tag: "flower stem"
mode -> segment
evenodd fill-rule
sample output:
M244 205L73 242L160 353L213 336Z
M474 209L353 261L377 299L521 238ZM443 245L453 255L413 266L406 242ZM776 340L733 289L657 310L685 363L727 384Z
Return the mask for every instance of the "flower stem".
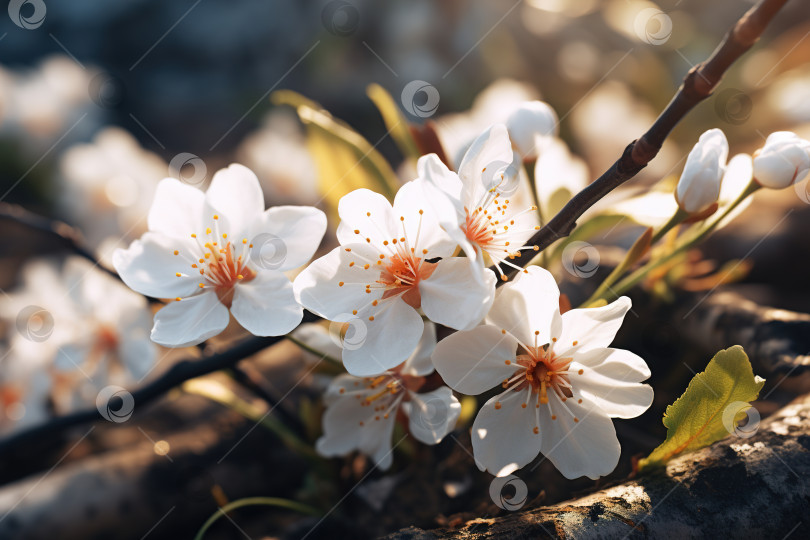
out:
M742 201L760 188L758 183L752 180L746 188L735 201L730 204L726 209L707 226L699 230L697 234L687 238L683 241L669 253L659 259L651 261L646 265L637 270L618 283L616 287L607 294L603 294L599 297L609 301L618 297L641 282L652 271L670 261L710 235L717 227Z
M221 507L212 515L205 522L195 536L193 540L202 540L208 529L220 518L227 515L230 512L236 509L247 506L272 506L292 510L296 512L317 516L321 513L314 508L292 500L273 497L250 497L234 501Z

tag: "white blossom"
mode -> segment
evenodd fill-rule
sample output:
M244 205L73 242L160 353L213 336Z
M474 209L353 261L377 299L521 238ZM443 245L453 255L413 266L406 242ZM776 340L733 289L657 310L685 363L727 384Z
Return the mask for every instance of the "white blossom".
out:
M206 194L173 178L160 181L148 218L149 231L127 249L114 252L113 263L125 283L134 290L149 297L174 299L156 314L151 340L166 346L179 347L197 344L221 332L229 324L229 312L247 330L257 336L285 335L300 323L304 312L293 296L292 285L283 272L301 266L311 258L318 246L326 229L326 217L320 210L310 207L281 206L265 210L261 188L254 174L248 168L235 164L216 173Z
M500 290L484 325L451 335L439 343L432 357L436 369L450 387L463 394L476 395L500 385L501 392L487 401L480 410L472 427L472 441L475 460L479 468L498 476L505 476L531 462L541 451L568 479L584 476L594 479L612 472L618 462L620 449L611 418L630 418L640 415L651 405L653 395L651 387L640 383L651 375L644 360L629 351L609 348L630 306L630 299L623 297L604 307L571 310L561 315L559 309L559 290L550 273L540 267L531 267Z

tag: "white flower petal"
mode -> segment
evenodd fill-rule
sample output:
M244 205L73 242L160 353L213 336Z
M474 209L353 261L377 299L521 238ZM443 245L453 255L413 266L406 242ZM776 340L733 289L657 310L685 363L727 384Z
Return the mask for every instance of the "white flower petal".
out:
M359 313L359 317L352 323L361 328L355 328L356 332L362 334L361 325L365 327L365 339L360 339L351 347L344 347L343 354L344 365L350 374L361 377L376 375L399 365L411 355L419 342L424 329L422 318L414 309L399 298L393 298L379 302L379 304ZM374 320L368 320L372 316Z
M193 233L202 233L203 210L205 197L203 192L174 178L164 178L157 186L154 199L148 214L148 227L150 231L160 233L169 237L186 240Z
M372 267L378 259L378 252L373 248L364 244L349 244L334 249L326 255L310 263L294 280L294 290L296 298L305 308L329 320L335 320L356 310L364 310L372 301L381 299L382 291L378 288L372 288L370 293L366 293L366 284L374 285L379 276L379 271ZM365 264L369 264L369 269L365 269Z
M251 252L251 260L255 253L260 254L261 243L280 239L283 245L283 254L276 249L276 256L272 262L272 269L284 271L300 267L310 260L320 244L326 230L327 222L325 214L316 208L301 206L279 206L268 209L257 217L251 225L248 239L255 246ZM260 260L252 262L255 266L266 267Z
M651 375L644 360L627 350L609 349L595 349L585 353L575 355L570 370L575 371L582 368L584 374L575 376L572 381L577 392L581 392L584 400L591 402L611 418L634 418L645 412L653 401L653 389L648 385L639 383Z
M170 347L184 347L198 344L213 336L218 334L225 329L229 321L229 311L219 300L216 294L212 291L206 291L198 295L169 303L155 314L154 325L151 334L151 339L158 344Z
M418 177L447 195L447 197L456 213L459 226L464 218L464 209L461 200L461 194L463 185L460 179L456 173L449 170L445 164L440 160L436 154L431 154L420 157L417 163L417 169Z
M342 245L370 241L369 243L375 246L382 246L382 242L399 236L398 216L395 220L390 202L383 196L365 188L352 191L340 199L338 206L338 211L341 221L336 232L338 240Z
M491 310L487 316L487 322L512 334L525 345L534 346L536 339L538 346L549 342L559 311L559 290L553 276L546 270L537 266L529 266L525 272L521 272L510 282L501 287L497 294Z
M366 427L372 423L375 412L373 407L361 406L361 400L351 397L345 397L336 401L327 408L322 421L324 434L316 443L316 449L319 454L326 457L342 456L360 448L360 439L366 435L367 431Z
M676 188L676 195L681 208L690 213L700 212L717 201L720 191L721 180L725 170L729 149L727 139L721 130L716 128L707 131L701 135L698 142L691 150Z
M539 153L541 158L547 147L548 140L557 134L559 122L556 112L545 102L535 100L526 102L522 104L510 114L506 122L510 137L521 156L526 160L537 158Z
M472 444L475 461L480 470L485 470L496 476L505 476L526 465L536 458L547 435L541 428L539 433L534 433L535 421L535 407L530 402L524 409L521 404L526 403L527 391L510 391L502 397L496 396L487 401L480 409L472 427ZM497 402L501 408L495 408Z
M494 182L498 177L497 173L506 169L512 164L514 156L511 143L506 127L502 124L495 124L475 139L465 154L459 167L458 174L463 184L462 195L462 202L467 205L477 205L485 192L495 186ZM490 169L490 174L485 174L485 169Z
M455 249L456 243L440 225L436 212L425 200L426 180L418 179L403 185L397 192L392 210L394 218L398 224L394 238L405 238L408 246L416 250L418 256L424 256L425 258L448 257L452 255ZM421 255L424 249L428 250L427 254Z
M622 324L625 314L631 309L631 302L629 298L624 296L607 305L597 308L573 309L562 315L562 329L557 338L552 348L559 356L567 357L579 352L585 352L597 348L604 348L610 346Z
M127 250L117 249L113 254L112 263L124 283L132 289L147 296L158 298L172 298L189 296L198 290L199 277L181 254L189 252L188 240L180 240L157 233L147 233L140 239L133 242ZM181 255L174 255L174 251L178 251ZM176 273L182 274L179 278Z
M439 342L432 357L436 370L450 387L463 394L476 395L496 386L513 375L517 371L515 361L518 344L511 334L503 334L500 328L484 324L469 331L462 331L451 334Z
M424 444L431 445L437 444L449 433L454 429L461 411L461 404L449 388L444 385L432 391L423 393L411 393L411 401L403 403L403 409L409 417L409 430L412 436Z
M292 333L292 336L314 350L331 358L339 361L342 355L342 349L337 336L332 336L329 329L320 323L307 323L299 325Z
M431 357L437 345L436 329L435 324L429 321L424 321L424 330L420 339L419 343L414 351L406 361L402 369L402 373L414 376L424 376L432 373L434 369Z
M359 403L359 399L345 394L347 393L363 389L364 379L347 374L341 374L334 378L329 384L322 398L325 406L328 407L340 400L345 399L353 399Z
M613 471L617 465L621 450L612 421L592 403L584 400L581 405L571 398L562 404L556 394L550 393L548 406L540 406L540 431L542 436L542 452L566 478L573 479L586 476L594 480ZM552 421L552 415L557 417Z
M455 244L460 245L467 257L474 260L480 255L471 242L467 239L464 227L466 226L466 212L462 198L462 183L457 174L449 170L438 158L435 154L430 154L419 159L417 166L419 178L416 182L421 186L424 192L423 197L431 207L437 218L440 226L445 230Z
M228 234L232 237L241 237L246 234L251 223L261 215L264 210L264 197L257 177L250 169L238 164L233 164L216 172L205 195L206 206L212 208L213 212L224 217L227 221ZM203 215L205 221L213 216Z
M629 382L640 382L650 377L651 373L645 361L639 356L627 350L608 348L597 348L586 351L577 351L573 356L573 360L583 366L597 371L605 376Z
M256 336L277 336L286 334L296 328L303 318L303 308L296 302L293 290L293 285L285 275L279 272L269 271L261 271L252 281L236 283L231 311L235 319L247 330Z
M494 273L487 269L482 269L475 263L466 258L454 257L439 261L432 275L419 283L422 309L431 321L459 330L470 329L481 322L489 310L495 295L496 278ZM484 280L476 273L484 273Z
M762 186L774 189L782 189L804 180L810 172L810 142L801 139L792 132L776 132L769 135L764 146L760 152L753 160L753 176Z
M391 439L395 424L395 414L391 414L388 419L382 418L379 420L374 420L369 431L364 440L369 442L373 440L380 441L373 450L362 448L363 453L370 454L375 463L379 469L384 471L389 469L393 462L393 450L391 444Z

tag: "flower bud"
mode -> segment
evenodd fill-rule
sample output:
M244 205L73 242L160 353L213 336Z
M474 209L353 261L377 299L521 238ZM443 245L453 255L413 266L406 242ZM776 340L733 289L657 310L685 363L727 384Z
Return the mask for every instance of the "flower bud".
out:
M532 101L524 103L509 115L506 124L513 145L522 159L526 161L536 159L547 138L557 134L558 119L556 113L547 103L540 101Z
M711 129L703 134L688 156L676 189L676 199L682 210L691 213L697 213L706 209L718 200L722 178L724 173L729 150L727 139L722 131L718 129Z
M792 132L781 131L770 134L767 139L764 146L754 158L753 163L753 175L755 180L764 187L775 189L782 189L803 181L810 173L810 142L800 138Z

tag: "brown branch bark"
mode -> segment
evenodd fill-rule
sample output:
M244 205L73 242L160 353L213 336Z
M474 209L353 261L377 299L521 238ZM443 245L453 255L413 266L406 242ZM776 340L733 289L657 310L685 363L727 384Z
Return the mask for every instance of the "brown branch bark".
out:
M760 0L760 2L743 15L708 59L692 68L687 74L677 93L646 133L626 147L621 157L602 175L570 200L564 208L527 241L526 245L534 245L542 252L558 239L569 235L576 225L576 220L587 210L606 195L639 173L659 152L666 138L679 121L700 102L709 97L729 67L755 44L771 20L788 0ZM535 251L525 250L510 261L518 266L526 266L535 255ZM511 277L517 270L511 267L506 274Z
M680 303L684 306L673 314L675 319L686 337L711 351L715 351L731 343L741 344L749 356L756 372L765 375L772 373L785 373L796 376L810 368L810 314L802 313L760 305L735 292L723 291L707 295L691 295L689 300Z
M225 351L199 359L183 360L174 365L164 374L152 382L132 392L135 411L152 402L170 390L189 380L221 370L235 365L240 361L284 339L284 335L271 337L253 337L245 339ZM45 423L11 435L0 441L0 460L8 459L18 453L25 453L27 445L42 440L55 440L70 428L103 419L98 409L93 406L71 414L54 418ZM311 322L319 319L306 311L303 322Z
M810 532L810 484L807 480L810 475L810 395L805 395L782 409L762 423L754 437L746 439L731 435L709 447L674 459L664 469L574 500L539 508L525 508L511 514L503 512L498 517L473 519L455 528L424 530L411 527L385 537L391 540L501 540L531 538L759 538L807 537Z
M108 423L97 427L66 455L65 464L50 472L46 469L0 488L0 538L55 539L104 538L110 540L133 538L191 538L202 523L222 504L217 495L233 500L252 495L287 496L291 488L301 483L307 471L307 463L283 446L273 434L225 407L198 396L181 394L178 398L160 403L143 416L115 426ZM165 456L155 452L154 442L164 440ZM252 444L238 444L241 439L250 436ZM29 458L38 459L35 449ZM4 461L3 468L15 466Z
M57 239L63 247L95 264L98 268L112 276L116 279L120 279L117 273L101 264L93 253L84 244L81 233L75 228L63 222L40 216L29 211L20 206L0 202L0 220L12 221L30 229L37 231Z

